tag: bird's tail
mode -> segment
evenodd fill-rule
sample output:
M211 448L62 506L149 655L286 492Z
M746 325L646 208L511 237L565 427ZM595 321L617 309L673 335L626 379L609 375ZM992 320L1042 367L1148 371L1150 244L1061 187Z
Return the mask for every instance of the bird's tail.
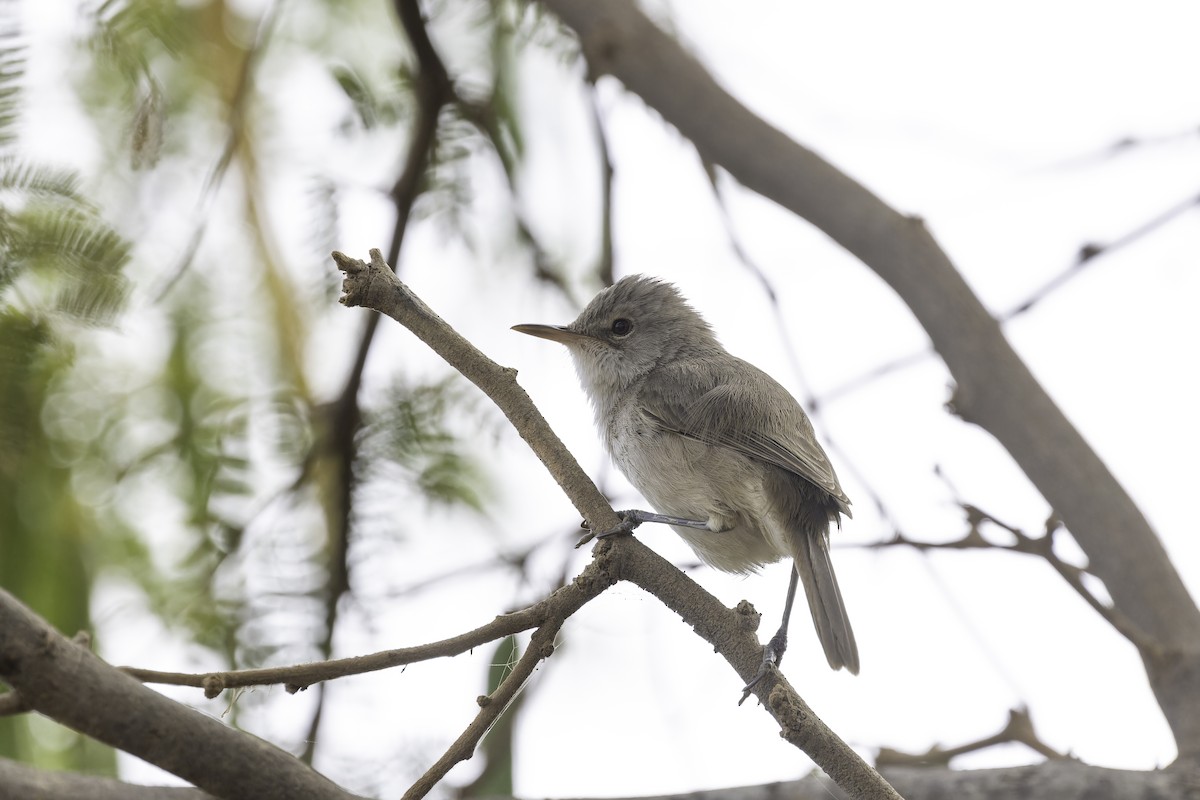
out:
M852 674L859 674L859 657L857 647L830 557L828 533L822 532L799 537L801 541L795 551L795 567L801 579L818 636L830 666L834 669L845 668Z

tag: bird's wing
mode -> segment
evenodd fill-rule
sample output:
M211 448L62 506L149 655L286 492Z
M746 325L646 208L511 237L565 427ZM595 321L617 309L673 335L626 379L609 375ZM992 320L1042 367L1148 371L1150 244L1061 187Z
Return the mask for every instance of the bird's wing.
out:
M850 517L849 500L841 488L829 459L816 440L811 423L794 398L776 381L746 362L730 357L736 364L732 370L723 370L717 382L701 378L711 370L696 370L686 363L660 369L660 374L645 383L640 399L643 410L652 421L666 429L707 444L729 448L744 455L776 466L795 474L827 492L838 504L843 513ZM696 387L694 392L679 391L681 387Z

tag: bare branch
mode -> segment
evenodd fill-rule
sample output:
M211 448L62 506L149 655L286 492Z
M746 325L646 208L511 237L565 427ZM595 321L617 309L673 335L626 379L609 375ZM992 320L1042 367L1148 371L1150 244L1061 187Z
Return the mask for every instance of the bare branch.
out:
M405 793L403 800L417 800L427 794L456 764L471 758L478 743L509 706L529 679L539 662L553 654L555 639L565 620L585 604L605 590L614 582L614 578L606 572L601 559L596 559L589 564L575 581L552 594L544 603L553 603L554 609L533 634L529 647L492 695L479 697L480 712L441 758Z
M1001 322L1006 322L1030 310L1052 293L1082 273L1085 268L1093 264L1098 258L1135 243L1187 212L1200 207L1200 195L1193 195L1163 211L1107 244L1089 243L1081 246L1075 260L1069 267L1056 275L1017 306L1000 316Z
M121 666L121 671L143 682L204 688L206 697L213 698L226 689L250 686L283 684L293 693L320 682L461 654L483 644L542 625L548 619L561 612L557 593L534 605L520 611L500 616L491 622L468 632L439 641L413 647L392 649L371 654L282 667L203 673L176 673Z
M1141 771L1109 769L1087 765L1071 759L1062 759L1035 765L996 769L950 770L918 766L892 766L883 770L884 775L908 797L947 800L1144 800L1151 798L1190 798L1195 792L1195 775L1184 770ZM626 798L622 800L857 800L824 776L814 773L799 780L648 797ZM508 797L493 800L514 800Z
M968 503L960 503L968 523L968 529L961 539L944 542L926 542L912 539L898 531L890 540L865 545L869 549L880 549L905 545L919 551L944 550L996 549L1035 556L1047 562L1079 596L1119 633L1142 651L1158 649L1160 645L1139 628L1118 608L1106 603L1087 587L1083 579L1088 570L1064 561L1054 552L1053 541L1056 534L1062 530L1060 522L1053 516L1048 519L1043 536L1032 536L1015 526L1008 524ZM1000 543L991 541L982 533L981 526L986 522L998 526L1013 536L1013 543Z
M463 338L432 311L395 276L379 250L372 249L371 264L334 252L333 259L345 274L341 302L348 306L364 306L388 315L405 326L440 356L492 399L543 462L571 501L590 523L592 528L602 530L615 527L621 522L606 500L544 420L526 393L515 380L516 371L496 364Z
M1048 759L1065 759L1070 757L1059 753L1043 742L1037 734L1027 709L1011 709L1005 727L997 733L974 742L968 743L951 748L933 747L923 754L909 754L883 747L877 757L876 762L881 769L891 766L948 766L954 757L1008 743L1021 743Z
M198 789L186 787L145 786L131 784L110 778L41 769L0 757L0 798L36 798L40 800L78 800L83 797L89 800L217 800L213 795Z
M342 302L349 306L366 306L396 319L481 389L496 403L525 439L594 530L615 526L619 520L609 504L558 439L515 379L515 371L495 364L445 323L399 280L375 248L368 263L334 252L333 259L344 273ZM631 536L604 539L595 549L595 559L591 565L607 585L616 580L628 580L643 588L673 610L733 666L743 681L749 681L759 670L762 650L754 633L760 617L745 601L732 612L677 569ZM864 800L896 800L900 796L871 767L822 722L775 669L753 687L753 693L763 702L781 727L781 736L810 756L823 770L855 797ZM459 751L453 748L444 759L456 757Z
M23 701L31 708L75 730L137 756L188 781L220 798L255 797L264 800L286 800L297 797L345 800L355 797L280 749L252 735L227 727L216 719L160 695L107 664L81 646L65 638L6 591L0 590L0 677L20 693Z

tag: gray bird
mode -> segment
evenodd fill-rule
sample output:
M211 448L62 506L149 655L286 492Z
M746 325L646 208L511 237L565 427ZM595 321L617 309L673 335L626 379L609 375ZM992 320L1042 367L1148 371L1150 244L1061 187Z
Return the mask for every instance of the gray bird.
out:
M513 330L566 344L593 408L600 435L615 464L660 514L626 510L622 528L601 535L629 530L645 521L669 523L705 563L724 571L744 575L789 556L794 562L781 626L764 650L762 668L746 688L747 693L782 657L787 644L787 628L799 576L829 666L858 674L858 651L831 562L828 525L850 515L849 502L803 408L781 385L756 367L726 352L709 325L670 284L642 276L628 276L597 295L575 321L566 326L516 325Z

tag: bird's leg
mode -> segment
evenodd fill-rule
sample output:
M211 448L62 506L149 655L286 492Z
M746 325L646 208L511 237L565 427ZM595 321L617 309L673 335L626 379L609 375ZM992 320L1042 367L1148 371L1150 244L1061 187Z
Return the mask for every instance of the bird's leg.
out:
M641 524L646 522L682 526L708 530L708 525L707 521L695 520L634 509L630 509L617 512L622 519L621 523L614 528L597 534L597 538L603 538L617 534L630 532Z
M576 543L576 547L582 546L593 538L604 538L619 534L631 532L642 523L647 522L681 526L707 530L709 526L706 521L696 520L633 509L616 512L623 522L613 528L599 532L593 532L590 524L585 520L581 526L590 531Z
M778 666L781 662L787 647L787 633L792 609L797 589L799 576L798 571L793 564L783 613L781 625L764 648L762 659L759 669L755 675L744 687L739 706L749 697L754 686L767 675L772 666Z

